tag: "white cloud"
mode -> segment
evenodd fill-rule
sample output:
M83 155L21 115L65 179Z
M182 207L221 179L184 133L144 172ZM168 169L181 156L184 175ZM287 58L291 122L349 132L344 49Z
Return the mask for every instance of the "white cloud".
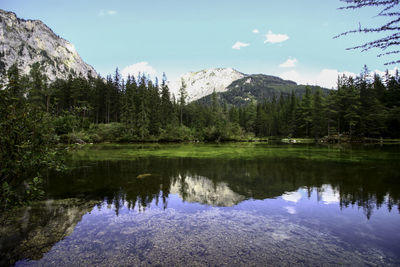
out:
M266 41L265 39L264 43L280 43L285 41L289 39L289 36L286 34L275 34L271 32L273 31L267 31L269 32L265 35L266 37Z
M382 77L384 77L386 75L386 71L375 70L370 73L375 73ZM398 69L399 68L395 67L391 70L388 70L389 74L392 76L394 76L396 72Z
M232 47L232 49L240 50L242 47L246 47L250 45L249 43L243 43L238 41L238 42L235 43Z
M113 10L99 10L101 11L97 14L100 16L104 16L109 15L107 16L112 16L117 14L117 11Z
M125 67L121 72L123 77L125 78L129 75L134 75L136 79L137 78L139 74L144 74L149 75L154 78L156 76L157 72L153 67L148 64L148 62L139 62L132 65Z
M290 67L295 67L296 63L297 63L297 59L293 58L293 59L290 58L288 59L283 63L278 66L285 68Z
M251 31L254 33L257 34L259 33L259 30L257 29L255 29Z
M318 73L314 74L306 73L300 73L294 70L289 71L282 73L279 75L281 78L294 81L299 84L318 85L327 88L331 89L337 87L337 79L340 74L341 77L344 73L347 76L356 76L356 74L348 71L340 72L334 69L323 69Z
M288 201L296 203L302 198L302 195L298 192L288 192L290 193L286 193L282 195L282 199L285 199L283 200Z
M319 85L319 86L331 89L332 88L337 89L337 81L338 77L343 75L356 77L358 74L353 72L345 71L339 71L335 69L323 69L318 73L313 74L307 73L299 73L295 71L291 71L285 72L280 75L281 78L292 80L300 84ZM374 72L382 77L384 77L385 71L375 70L371 72L371 78ZM389 74L394 75L397 69L396 67L391 70L389 70Z

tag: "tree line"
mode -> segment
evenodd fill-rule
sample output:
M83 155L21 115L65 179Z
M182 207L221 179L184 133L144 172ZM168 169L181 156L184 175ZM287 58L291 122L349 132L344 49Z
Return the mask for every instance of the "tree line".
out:
M361 74L356 77L349 77L344 75L338 78L338 85L337 90L330 90L328 94L324 94L321 90L316 90L312 95L311 90L308 86L305 93L300 99L293 94L289 95L282 95L278 98L274 98L270 101L256 104L252 103L243 110L239 110L239 114L246 114L241 116L240 125L247 130L252 131L258 136L278 136L311 137L317 139L322 137L344 135L350 139L373 138L398 138L400 134L400 78L397 71L393 76L387 71L383 78L376 74L371 74L365 66Z
M346 136L350 139L358 139L366 137L379 138L396 138L400 136L400 79L397 71L393 76L387 71L383 78L376 74L370 74L366 66L358 77L348 77L344 75L338 78L338 88L325 93L319 89L313 92L308 86L303 96L297 96L295 92L277 95L261 102L250 100L248 105L241 107L231 106L219 101L219 94L213 93L211 104L206 105L195 102L187 103L186 85L183 80L177 99L170 94L165 73L160 84L157 78L153 81L143 74L137 77L129 76L124 80L117 68L113 75L108 75L105 79L100 77L70 77L65 80L59 79L49 83L41 66L37 63L32 66L29 75L19 77L17 67L10 68L8 76L13 76L24 89L23 95L29 103L52 117L56 134L61 137L61 141L73 141L78 138L90 142L113 141L175 141L190 140L211 141L238 140L253 137L263 138L272 136L321 138L328 136Z

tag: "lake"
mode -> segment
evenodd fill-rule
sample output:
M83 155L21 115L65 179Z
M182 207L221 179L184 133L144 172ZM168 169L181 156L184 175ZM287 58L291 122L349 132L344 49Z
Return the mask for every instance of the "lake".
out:
M192 144L92 145L71 153L70 170L65 173L50 173L44 183L46 199L1 215L0 265L33 266L207 266L231 266L304 265L308 266L351 265L375 265L400 266L400 145L325 145L242 143L223 144Z

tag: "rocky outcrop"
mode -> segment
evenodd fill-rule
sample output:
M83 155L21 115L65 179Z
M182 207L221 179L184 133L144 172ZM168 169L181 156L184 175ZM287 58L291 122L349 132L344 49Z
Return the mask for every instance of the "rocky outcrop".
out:
M58 78L66 79L70 74L74 77L81 75L87 77L89 74L94 77L97 76L96 71L89 65L83 61L75 49L74 45L57 35L47 26L42 21L36 20L26 20L18 18L15 13L5 11L0 9L0 75L4 75L7 69L12 65L16 63L23 74L28 74L33 63L39 62L45 69L45 73L50 80L54 80Z

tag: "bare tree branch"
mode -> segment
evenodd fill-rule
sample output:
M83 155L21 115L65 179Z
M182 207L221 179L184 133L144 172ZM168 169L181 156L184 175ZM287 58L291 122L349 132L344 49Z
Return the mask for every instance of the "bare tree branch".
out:
M375 33L386 32L390 34L383 38L376 40L368 42L364 44L348 48L345 50L360 49L362 52L367 51L373 48L377 48L382 50L386 50L387 48L395 46L396 47L400 46L400 12L397 10L400 6L400 0L340 0L348 5L341 7L337 9L342 10L350 9L353 10L368 7L383 7L376 17L380 16L383 17L391 17L395 18L381 26L369 28L363 27L362 28L359 22L359 29L350 30L337 35L332 38L338 38L349 34L360 33ZM378 57L396 54L400 54L400 51L397 50L379 54L378 53ZM387 65L396 64L400 62L400 59L385 63ZM396 11L391 9L396 8Z
M400 50L395 50L397 51L385 52L387 53L378 54L377 57L380 57L385 55L396 54L400 53Z

